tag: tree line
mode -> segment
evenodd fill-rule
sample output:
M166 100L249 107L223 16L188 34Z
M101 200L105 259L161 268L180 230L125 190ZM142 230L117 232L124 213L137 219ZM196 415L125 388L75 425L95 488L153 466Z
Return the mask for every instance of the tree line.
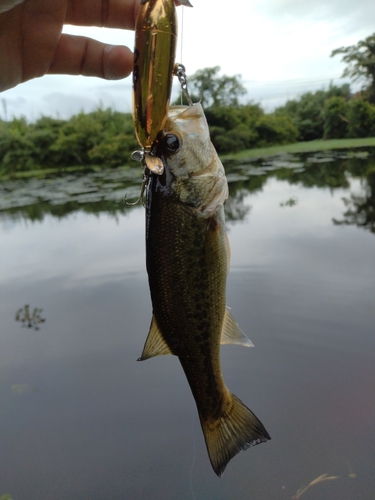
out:
M354 46L338 48L330 56L343 55L342 59L347 65L342 75L363 81L362 91L353 95L348 84L337 86L331 85L328 89L305 93L298 98L291 100L271 113L267 113L256 103L240 104L246 93L240 75L220 76L220 67L206 68L198 71L188 79L189 89L194 102L202 101L210 129L212 141L220 154L230 153L245 149L319 139L375 136L375 33ZM48 168L62 168L75 165L116 167L130 163L130 153L139 147L135 138L131 113L121 113L112 109L98 109L90 113L80 113L66 120L44 116L29 124L25 118L15 118L10 121L0 120L0 176L20 171Z
M0 175L11 174L17 171L21 171L48 168L61 168L76 165L88 166L99 165L114 167L125 164L131 152L138 147L134 134L132 118L131 113L122 113L108 109L99 109L87 114L82 112L66 120L43 116L33 123L28 123L25 118L15 118L10 121L0 121Z

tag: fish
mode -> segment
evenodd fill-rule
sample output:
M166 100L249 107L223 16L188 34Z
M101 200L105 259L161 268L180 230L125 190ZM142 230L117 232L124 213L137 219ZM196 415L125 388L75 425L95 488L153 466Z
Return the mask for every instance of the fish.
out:
M185 374L195 400L210 461L216 474L221 476L229 461L240 451L269 440L270 436L256 415L226 388L220 365L220 344L233 343L248 346L253 346L230 313L226 303L226 281L229 268L229 245L226 233L223 202L228 198L228 186L224 168L211 142L208 126L202 106L198 103L191 106L170 106L163 130L159 132L154 145L155 155L163 161L163 174L150 173L146 197L146 262L153 312L150 328L139 362L155 356L171 354L177 356Z

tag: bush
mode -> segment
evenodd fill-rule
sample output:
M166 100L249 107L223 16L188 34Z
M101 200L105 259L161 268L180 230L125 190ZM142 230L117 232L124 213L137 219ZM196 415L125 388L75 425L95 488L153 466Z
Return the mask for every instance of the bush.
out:
M131 152L138 147L135 137L131 113L126 114L107 109L99 109L89 114L80 113L67 120L59 120L48 117L43 117L29 125L24 118L11 120L10 122L0 121L0 173L5 174L11 174L16 171L23 170L29 170L37 168L62 167L79 164L83 165L102 164L110 166L124 165L130 158Z
M375 106L362 99L353 99L350 103L348 113L348 118L349 122L348 133L349 137L370 137L375 136Z
M323 114L324 124L324 139L328 139L343 138L347 136L348 130L348 119L346 118L348 114L348 103L345 98L336 96L334 96L326 100L324 104Z
M269 146L277 144L283 144L296 142L299 134L297 129L293 124L290 118L283 116L278 116L274 114L270 114L260 117L256 125L256 129L258 137L257 146L260 147Z
M258 134L256 128L257 119L264 114L259 105L249 104L244 106L227 106L211 107L205 111L206 116L210 129L211 139L218 153L225 153L238 151L242 149L248 149L256 145L258 140Z
M308 141L322 138L325 132L324 127L325 122L324 113L324 106L326 101L333 97L340 97L347 101L350 96L350 88L348 84L339 87L331 85L328 90L321 90L314 92L304 93L299 99L289 101L283 106L276 109L275 114L288 116L292 121L294 125L299 131L299 135L298 139L302 141Z

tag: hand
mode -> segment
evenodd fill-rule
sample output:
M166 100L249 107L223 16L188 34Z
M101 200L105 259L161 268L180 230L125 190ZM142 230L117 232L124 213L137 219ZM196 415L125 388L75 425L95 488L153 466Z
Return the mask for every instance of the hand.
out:
M26 0L12 9L0 14L0 92L8 89L28 80L48 74L62 74L94 76L112 80L124 78L132 72L133 55L130 49L124 46L111 46L86 37L62 34L63 24L129 29L134 29L140 0Z

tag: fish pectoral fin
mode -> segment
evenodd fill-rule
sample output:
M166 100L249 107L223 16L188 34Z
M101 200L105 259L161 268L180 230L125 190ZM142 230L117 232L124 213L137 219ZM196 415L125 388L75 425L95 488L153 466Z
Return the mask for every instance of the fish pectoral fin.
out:
M157 324L155 317L153 315L152 319L149 332L143 350L141 357L136 361L142 361L150 358L155 356L162 355L173 354L163 337L161 332Z
M248 347L254 347L254 345L241 329L231 314L228 309L226 309L221 337L221 344L235 344L242 345Z

